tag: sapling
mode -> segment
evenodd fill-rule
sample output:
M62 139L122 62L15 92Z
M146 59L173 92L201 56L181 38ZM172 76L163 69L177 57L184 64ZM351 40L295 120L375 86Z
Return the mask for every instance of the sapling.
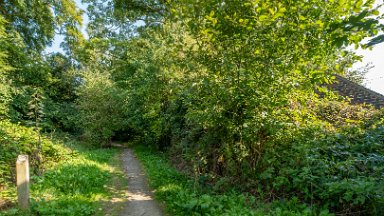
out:
M42 100L43 102L44 97L40 90L36 90L31 96L31 100L28 103L29 113L27 114L30 118L30 120L29 124L33 126L38 135L38 140L36 148L32 154L33 161L36 163L37 171L38 174L41 174L42 151L41 134L41 125L43 121L44 117L44 106Z

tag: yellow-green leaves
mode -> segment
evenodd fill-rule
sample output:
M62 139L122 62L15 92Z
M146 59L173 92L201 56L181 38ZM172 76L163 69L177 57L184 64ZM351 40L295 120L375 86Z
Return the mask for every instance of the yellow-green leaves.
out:
M260 15L259 17L259 21L262 22L269 19L269 16L267 15Z
M373 10L372 13L373 15L377 16L381 15L380 14L379 10Z
M215 12L213 11L211 11L209 15L205 16L205 19L214 26L216 25L218 21L215 17Z

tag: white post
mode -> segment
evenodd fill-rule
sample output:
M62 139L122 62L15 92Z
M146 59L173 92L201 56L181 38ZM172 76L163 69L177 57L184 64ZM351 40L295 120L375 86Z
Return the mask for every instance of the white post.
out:
M17 159L16 165L17 183L18 204L20 209L28 209L29 207L29 178L30 180L29 173L29 164L28 155L19 155Z

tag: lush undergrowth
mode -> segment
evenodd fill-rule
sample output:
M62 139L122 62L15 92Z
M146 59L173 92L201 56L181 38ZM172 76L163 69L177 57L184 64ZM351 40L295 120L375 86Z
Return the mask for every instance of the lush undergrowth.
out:
M274 215L276 205L283 205L279 209L291 211L300 215L308 213L315 215L328 212L338 215L383 215L384 193L384 179L382 174L384 170L384 110L375 110L369 107L361 106L353 106L343 102L325 102L314 105L307 110L309 117L298 120L293 124L287 124L274 131L273 126L259 136L264 140L259 142L237 143L227 136L227 131L215 126L209 129L193 130L191 125L180 124L180 118L171 118L167 124L171 127L170 131L164 131L159 142L169 140L169 154L177 156L176 164L182 162L196 177L196 181L208 186L203 188L201 193L196 190L190 190L195 184L190 184L186 186L181 185L172 192L166 191L172 195L163 198L172 209L176 209L183 214L215 214L219 215L243 205L250 212L240 214L255 214L247 207L257 205L248 201L243 204L238 201L234 207L226 199L242 200L225 192L235 190L244 194L252 194L264 203L272 203L267 207L260 207L269 213ZM178 175L171 172L157 170L165 170L169 168L158 168L157 160L153 161L154 170L149 172L164 172L164 177L158 178L158 174L154 174L158 182L166 187L175 187L173 183L168 186L167 179L174 179L166 176ZM204 211L200 205L207 196L211 197L208 206L204 204ZM180 200L189 207L179 204ZM154 188L162 190L157 184ZM225 207L221 210L216 205ZM159 148L165 143L159 143ZM248 137L251 142L253 137ZM167 116L175 116L171 113ZM227 195L222 198L223 193ZM202 195L206 193L211 195Z
M125 186L121 182L118 189L110 182L115 181L122 182L123 175L120 170L118 153L119 151L115 149L98 149L82 147L75 141L65 137L49 139L43 138L43 150L44 166L39 168L43 170L40 176L33 172L31 178L31 208L27 211L23 212L15 207L16 200L16 189L14 185L14 173L13 166L18 154L22 153L27 154L31 154L35 146L32 144L36 142L35 132L28 128L11 124L7 122L2 122L1 148L2 166L1 165L2 174L1 178L2 188L0 191L0 200L7 205L0 211L0 215L105 215L104 212L111 211L111 207L120 203L109 203L112 196L116 197L120 190ZM32 170L37 168L32 164Z
M48 166L50 162L59 160L60 154L64 152L62 145L54 145L54 142L44 137L41 138L41 151L38 151L38 133L31 128L12 123L2 119L0 122L0 162L0 188L6 188L11 183L15 182L15 163L16 159L19 154L28 154L30 158L31 173L34 174L38 173L38 167L42 170Z
M271 203L260 200L249 194L240 193L233 189L226 192L219 192L208 185L205 186L201 178L196 179L181 172L171 165L165 156L142 146L137 146L134 151L142 163L147 173L151 187L155 190L155 195L157 199L164 202L167 212L171 215L178 215L182 216L187 215L225 215L229 216L234 215L313 215L313 209L309 206L301 203L296 199L275 201ZM327 210L318 210L318 215L330 215Z
M290 197L295 197L303 203L320 206L338 215L382 215L384 211L384 179L382 174L384 170L384 110L378 111L367 110L343 104L329 104L321 109L322 119L313 122L295 131L288 131L281 140L268 144L261 162L260 173L253 178L253 185L259 185L257 195L271 199L278 199ZM288 138L290 134L293 138Z

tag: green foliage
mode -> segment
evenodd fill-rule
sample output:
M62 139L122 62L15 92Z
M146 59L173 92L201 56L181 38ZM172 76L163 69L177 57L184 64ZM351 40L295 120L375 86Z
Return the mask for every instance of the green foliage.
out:
M83 85L80 86L77 93L79 97L77 101L79 112L78 120L79 128L83 129L85 138L92 142L101 146L104 145L109 144L114 133L120 129L124 123L122 114L123 112L123 105L125 101L124 95L119 90L112 81L107 73L95 72L86 71L83 75Z
M331 82L334 78L331 73L341 73L338 63L346 45L358 44L363 38L374 33L362 26L353 32L345 26L362 19L374 29L380 26L375 20L367 18L374 13L371 2L357 6L350 1L346 2L347 6L336 1L331 3L322 1L294 3L289 1L279 2L208 1L201 3L191 0L165 4L174 14L159 28L149 28L141 33L140 38L134 38L128 42L126 55L115 60L112 76L118 75L117 82L126 83L130 100L128 111L129 122L134 129L142 131L150 143L156 142L160 147L169 146L193 152L199 162L199 172L214 172L224 175L240 175L240 170L257 171L257 163L262 160L264 148L282 130L295 129L292 125L304 123L310 119L310 114L303 107L307 101L318 101L315 91L319 84Z
M6 60L8 56L6 50L4 48L7 42L8 36L5 29L5 25L6 21L4 20L3 16L0 15L0 118L7 113L7 109L6 105L9 99L9 86L5 78L5 72L11 70L12 68Z
M148 0L142 1L128 0L114 0L113 2L115 10L113 16L119 19L127 19L134 21L141 20L145 21L146 25L149 25L160 22L162 18L163 18L167 11L166 5L166 1L162 0Z
M81 197L77 198L78 197L70 197L72 198L62 199L56 200L48 202L43 201L39 203L32 203L32 215L43 215L52 216L56 215L71 216L82 215L87 216L94 215L96 211L94 206L92 202L91 202L85 198Z
M76 124L78 115L78 110L74 102L66 103L67 102L59 103L48 99L44 101L45 111L45 116L46 116L44 124L45 128L44 129L48 131L54 131L57 129L63 131L70 132L75 135L79 135L80 131L76 131L79 129Z
M382 17L372 1L320 1L296 1L190 0L170 1L156 0L134 1L115 1L86 0L90 21L88 29L90 40L84 41L79 30L82 15L72 0L48 1L49 5L35 1L0 2L0 69L8 69L0 75L0 115L15 122L24 122L28 119L30 95L38 88L46 98L40 102L45 106L45 130L53 131L57 128L83 133L82 138L100 146L108 144L117 132L130 131L140 136L146 144L179 156L195 177L194 181L161 163L161 159L138 150L146 164L158 197L179 215L252 215L257 214L286 215L303 215L337 213L379 214L383 203L383 147L383 114L368 107L352 106L318 97L317 92L325 91L322 86L335 80L333 74L344 74L360 58L346 48L352 46L365 48L364 38L375 37L370 44L381 41ZM62 163L39 180L57 198L46 202L40 201L31 209L37 214L73 214L68 211L58 212L57 205L71 206L75 201L73 212L84 215L93 214L92 195L105 193L99 189L110 176L97 164L84 160ZM5 161L0 166L8 168L14 152L28 152L34 147L6 129L1 129ZM65 34L67 56L56 54L47 56L41 55L42 51L52 40L55 30ZM15 127L26 131L26 140L37 134L24 127L13 125L6 120L2 123L8 128ZM3 182L13 179L12 172L2 170ZM56 155L54 148L45 151L43 142L44 155ZM359 79L361 74L353 72L348 75ZM238 190L232 194L225 193L229 188ZM79 188L86 182L92 182L89 187ZM262 206L261 200L271 202ZM240 195L245 191L253 195Z
M110 181L112 174L117 174L108 166L113 156L118 152L115 150L82 150L71 152L71 155L66 156L65 160L55 165L40 178L34 179L39 184L35 184L33 189L36 199L31 211L35 214L46 215L94 215L100 206L98 202L107 198L111 192L107 191L106 184Z
M0 119L3 119L7 114L9 112L8 107L9 100L11 100L10 93L10 87L2 82L1 81L0 88Z
M66 131L76 131L75 120L75 116L77 112L74 103L77 97L75 91L76 87L80 84L78 76L74 71L73 66L67 58L59 54L53 54L48 56L47 62L41 62L37 63L38 67L32 69L39 71L30 73L30 69L23 68L23 71L12 71L9 75L4 78L5 82L0 87L2 91L1 106L1 114L4 118L8 118L15 122L19 122L26 125L35 118L30 115L31 111L30 107L31 95L38 91L41 98L39 102L40 106L44 107L44 120L40 125L43 131L52 131L59 129Z
M69 103L74 101L76 99L75 88L80 84L78 75L74 65L69 57L67 57L59 53L51 54L45 57L49 68L50 78L44 86L47 94L53 101L61 103L65 102Z
M143 164L149 178L151 187L155 189L155 196L160 200L165 201L168 212L173 215L232 215L229 213L237 213L240 215L254 215L252 209L246 208L247 204L246 198L241 195L217 195L200 193L194 185L192 180L180 173L169 164L165 158L141 147L135 148L135 152ZM255 204L253 200L253 205Z
M65 36L65 40L62 45L70 56L74 53L81 43L82 39L82 35L79 30L81 23L81 13L76 7L75 2L71 0L49 1L34 1L24 1L10 2L4 1L0 2L1 13L0 22L0 67L1 71L0 78L1 82L0 87L0 93L1 97L0 106L0 116L12 119L15 122L24 122L29 119L27 115L28 111L27 99L32 93L33 89L40 89L42 95L49 96L47 99L52 99L56 102L62 102L60 97L68 95L71 96L71 85L75 85L75 82L66 80L65 72L69 69L62 66L71 61L61 56L61 60L64 59L68 61L64 63L57 58L61 55L54 55L48 56L43 54L43 50L52 43L53 38L56 32ZM59 121L59 125L52 125L51 130L55 127L61 126Z
M337 122L325 114L327 120L337 127L332 126L324 127L325 122L316 120L295 131L287 131L283 134L273 143L269 143L264 154L263 160L260 164L261 173L254 179L259 187L260 196L266 196L265 189L275 191L275 195L282 197L290 197L294 195L307 202L325 206L334 212L342 213L349 212L363 212L370 215L379 215L382 211L383 179L381 174L383 169L383 138L384 131L382 126L383 118L383 112L372 111L368 112L364 109L358 111L361 107L348 108L345 104L332 104L328 107L333 110L332 114L337 117ZM349 110L348 115L345 117L345 110ZM359 116L358 121L352 117ZM323 106L322 111L326 110Z
M378 136L372 136L370 130L363 123L377 115L370 108L350 106L340 102L327 102L328 98L319 98L317 92L325 91L322 86L334 82L334 74L343 74L359 57L345 48L352 45L365 47L361 42L365 38L377 35L382 26L373 1L314 1L308 2L278 1L207 1L185 0L181 1L145 1L136 4L132 1L113 1L117 14L96 14L93 20L95 26L107 24L110 19L117 23L131 22L151 5L160 10L161 23L143 26L136 34L125 37L118 31L97 29L85 52L95 57L95 61L85 61L87 66L97 61L119 90L127 99L121 114L125 116L123 128L131 128L142 137L146 144L163 150L168 149L185 161L192 173L208 182L217 182L217 191L223 191L238 186L239 190L249 191L265 200L286 200L279 214L289 214L297 210L304 215L330 211L338 213L363 211L368 214L377 214L381 201L380 179L376 170L381 170L380 165L370 169L367 164L359 164L360 170L346 177L339 169L354 164L358 157L366 159L374 154L383 157L376 148L368 149L357 157L357 149L369 143L383 143ZM197 211L202 210L199 201L193 201ZM97 12L95 0L90 12ZM339 154L349 156L336 161ZM339 144L339 133L345 142ZM129 10L137 10L131 18ZM371 136L372 140L366 140L364 136ZM98 22L98 15L104 18ZM310 210L305 206L313 206ZM355 130L363 133L358 135Z
M28 103L28 108L30 112L27 114L30 118L32 120L31 124L34 125L37 130L40 130L40 125L43 120L44 116L44 107L42 103L42 101L44 98L39 90L37 90L31 95L31 99ZM39 133L41 132L39 131L38 131Z
M181 173L171 166L168 161L164 157L141 146L137 146L134 151L143 164L149 178L151 187L156 190L155 194L156 198L165 202L168 213L174 215L265 215L313 215L313 209L304 204L302 204L296 199L282 201L269 204L263 204L263 202L250 195L241 194L235 191L231 191L224 193L218 194L211 188L205 186ZM325 210L321 210L318 215L331 215Z
M39 163L36 163L36 158L32 156L34 152L37 148L38 142L38 133L32 129L22 126L15 124L13 124L6 120L0 120L0 156L1 160L0 165L0 185L6 186L11 183L15 181L15 170L14 166L16 158L20 154L25 154L30 155L31 172L36 174L36 165ZM42 138L41 143L42 154L47 161L57 159L57 150L54 146L52 142L48 139Z
M82 37L78 29L82 21L81 12L77 9L74 1L70 0L62 0L58 1L50 0L44 2L42 1L32 0L30 1L22 1L10 2L4 1L0 2L1 14L8 23L7 28L12 31L14 31L23 38L24 43L27 45L28 49L37 51L40 53L45 47L51 43L55 34L55 30L65 34L65 37L67 44L73 44L74 40Z
M68 195L85 194L85 195L90 194L96 192L102 188L109 176L107 173L102 173L96 165L85 165L69 164L60 167L59 169L52 172L47 172L44 177L44 181L47 181L47 183L42 185L46 188L44 189L50 188L60 193Z
M28 103L31 99L31 95L33 94L34 90L33 88L29 87L23 87L19 88L11 88L7 105L8 112L6 113L6 117L7 117L14 122L21 122L25 120L28 120L28 116L29 110Z
M305 107L304 101L315 100L313 92L318 84L332 82L332 73L339 73L337 61L344 46L357 43L371 32L359 28L354 33L343 27L345 20L361 19L374 12L364 12L372 7L371 2L357 7L352 0L341 5L337 0L331 3L322 1L293 3L289 1L278 2L272 1L255 2L231 1L207 1L199 4L194 0L175 4L175 16L183 18L189 27L196 41L193 45L198 51L192 52L196 57L192 59L203 66L207 72L198 74L199 82L195 83L189 79L187 83L196 87L183 89L182 99L188 112L185 116L189 128L195 128L189 137L200 137L195 140L190 140L191 148L200 148L195 152L202 152L208 170L217 169L225 175L239 175L239 170L257 171L256 165L263 156L264 146L270 141L283 129L295 129L289 126L297 121L292 117L300 113L300 118L307 118L304 110L291 106L295 103ZM225 165L217 166L217 161L225 161ZM195 146L196 141L199 147Z
M0 74L0 78L2 78L4 71L9 70L12 68L7 64L6 60L7 56L6 50L4 49L6 42L7 44L8 35L6 32L5 26L7 22L6 21L3 16L0 16L0 46L1 44L0 53L0 69L1 73Z
M92 149L83 147L75 141L61 137L49 141L49 143L53 143L52 152L44 151L47 159L44 164L46 169L42 176L31 175L31 207L28 212L23 212L15 208L0 212L1 216L22 215L66 215L70 216L79 215L102 215L102 203L108 201L114 192L109 190L107 187L113 176L121 175L118 167L113 167L112 160L119 151L114 149ZM14 202L16 195L15 187L10 185L0 192L0 199L10 200ZM12 166L14 163L15 155L12 160ZM11 166L7 165L8 171ZM24 132L24 136L29 135ZM119 179L121 182L125 179ZM32 131L28 128L27 131Z

